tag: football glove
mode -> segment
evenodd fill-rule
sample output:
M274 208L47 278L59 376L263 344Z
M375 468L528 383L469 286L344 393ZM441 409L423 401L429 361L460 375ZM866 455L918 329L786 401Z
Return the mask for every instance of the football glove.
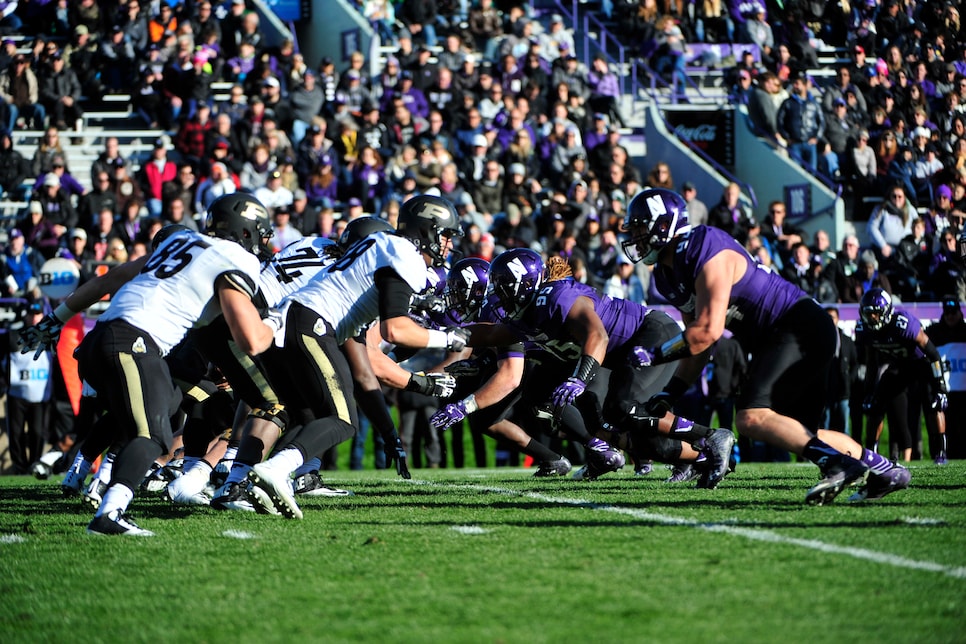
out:
M447 303L445 298L431 294L414 295L411 304L411 309L417 312L429 314L440 314L446 312L447 308Z
M448 398L452 396L456 387L456 380L453 375L446 373L435 373L425 374L420 372L412 374L410 380L406 386L406 390L440 398Z
M21 349L21 354L25 354L31 351L35 351L33 359L38 359L45 351L53 348L58 342L63 325L61 321L52 314L47 314L37 325L25 328L21 331L18 343Z
M551 402L553 403L555 416L558 416L564 407L572 404L586 389L587 383L573 375L557 387L554 391L551 397Z
M938 412L940 411L945 412L948 407L948 394L941 391L935 394L931 402L931 409L932 409Z
M481 369L481 365L479 359L471 358L454 362L446 366L444 369L447 373L457 378L462 377L475 376L479 374Z
M654 353L647 348L642 346L635 346L632 350L628 357L628 362L631 367L635 369L639 369L651 366L654 359Z
M407 461L407 456L400 438L395 432L393 432L394 438L385 441L383 448L386 459L386 466L391 468L394 464L398 475L405 479L411 479L411 474L408 468Z
M449 404L438 411L430 418L430 423L436 430L444 430L461 421L468 415L477 409L475 399L472 395L458 402Z
M442 329L446 334L446 346L447 350L454 352L462 351L468 344L471 334L469 330L457 327L457 328Z

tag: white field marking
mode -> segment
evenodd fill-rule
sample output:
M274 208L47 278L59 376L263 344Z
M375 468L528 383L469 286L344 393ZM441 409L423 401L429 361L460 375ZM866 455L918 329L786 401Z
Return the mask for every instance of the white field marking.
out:
M468 525L456 525L451 527L451 529L461 534L468 535L476 535L485 534L489 532L489 531L478 526Z
M21 536L14 534L10 534L8 535L0 535L0 544L9 544L22 543L27 540Z
M470 489L512 496L520 496L553 504L568 505L629 516L641 520L668 525L690 527L711 532L723 533L758 541L791 545L832 554L839 554L901 568L929 571L960 579L966 579L966 567L955 567L927 561L912 560L901 556L848 546L840 546L816 540L795 538L781 535L774 532L755 528L747 528L721 523L708 523L635 509L600 504L585 500L553 497L538 493L526 492L494 487L465 484L449 484L437 482L424 482L430 485L444 487Z
M945 525L946 521L942 519L919 517L902 517L901 521L908 524L913 525L933 526L934 525Z
M225 530L221 535L225 537L246 540L255 538L255 535L251 533L237 530Z

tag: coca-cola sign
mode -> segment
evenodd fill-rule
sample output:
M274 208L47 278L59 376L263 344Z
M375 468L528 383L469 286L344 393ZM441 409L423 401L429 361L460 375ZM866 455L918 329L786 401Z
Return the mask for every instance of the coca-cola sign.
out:
M675 135L682 140L689 142L726 168L733 169L734 163L734 111L730 109L711 109L703 111L667 111L665 117Z

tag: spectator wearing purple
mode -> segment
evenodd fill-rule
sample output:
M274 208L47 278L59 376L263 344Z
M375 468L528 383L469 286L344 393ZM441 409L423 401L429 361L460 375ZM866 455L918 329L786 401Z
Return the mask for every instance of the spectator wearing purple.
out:
M529 137L531 142L536 141L536 135L532 128L525 120L525 114L518 108L514 107L509 114L509 118L505 124L499 128L496 139L496 142L501 148L506 149L514 139L517 132L525 130Z
M621 95L618 78L610 69L607 61L603 54L598 54L594 59L592 66L588 73L587 78L591 93L589 101L591 108L609 115L615 123L622 127L624 122L618 107L618 101Z
M305 193L309 204L315 207L320 207L328 200L329 204L339 200L339 180L333 168L333 164L330 155L325 155L314 169L304 184Z

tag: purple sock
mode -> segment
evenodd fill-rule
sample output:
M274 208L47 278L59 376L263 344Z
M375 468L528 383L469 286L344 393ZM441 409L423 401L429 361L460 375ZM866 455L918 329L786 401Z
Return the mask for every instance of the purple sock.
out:
M885 457L875 452L864 448L861 460L869 466L873 474L882 474L893 468L893 463Z

